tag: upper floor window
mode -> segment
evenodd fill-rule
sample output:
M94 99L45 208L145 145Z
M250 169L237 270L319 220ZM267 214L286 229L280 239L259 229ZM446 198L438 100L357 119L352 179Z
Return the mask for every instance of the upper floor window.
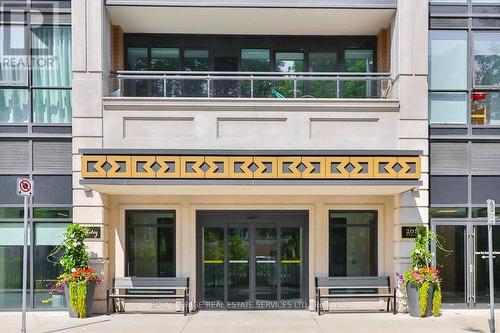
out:
M431 89L467 89L467 35L466 31L446 31L430 31L430 85Z
M0 30L0 42L1 46L0 55L0 123L26 123L30 121L34 123L47 123L70 124L72 117L71 94L72 68L71 63L71 28L67 26L42 26L32 27L24 25L13 26L1 25Z
M500 32L476 32L474 35L474 80L475 86L500 86Z

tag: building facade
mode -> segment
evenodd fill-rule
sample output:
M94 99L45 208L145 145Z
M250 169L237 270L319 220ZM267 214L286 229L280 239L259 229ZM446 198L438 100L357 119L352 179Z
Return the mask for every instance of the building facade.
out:
M500 98L500 5L499 1L466 1L435 1L430 4L430 58L429 77L430 125L430 218L432 227L440 237L444 250L437 249L437 263L443 274L443 298L445 302L472 307L488 301L488 272L487 263L480 254L487 250L486 199L500 200L500 168L499 162L500 152L499 132ZM498 252L499 242L498 229L494 226L494 249ZM498 262L495 261L495 277L499 278Z
M72 73L71 54L72 50L71 1L12 1L2 0L0 4L0 160L0 309L21 309L23 241L23 199L16 195L16 178L29 176L36 182L36 195L30 199L28 212L30 242L28 269L28 307L32 309L62 308L66 306L61 298L50 304L43 303L49 296L48 289L60 272L59 268L52 263L56 260L51 254L61 242L63 229L72 221L72 160L71 156L72 136Z
M105 291L114 276L174 276L190 278L191 300L203 307L244 308L314 307L314 277L323 276L390 275L407 269L412 239L403 238L402 229L428 223L428 1L369 0L365 1L247 2L81 0L72 4L73 44L73 220L100 231L99 237L88 242L95 267L104 274L104 282L95 295L95 306L104 312Z
M437 266L443 274L443 301L457 306L476 307L488 301L487 266L480 253L486 250L486 199L500 200L500 102L500 2L488 0L377 0L251 1L88 0L72 1L1 1L0 36L3 48L0 76L0 310L21 307L22 202L14 192L16 177L29 176L35 180L35 195L29 205L30 245L28 304L32 309L65 308L63 301L44 305L48 287L59 274L53 253L68 222L92 227L95 238L88 240L93 265L104 277L94 299L97 311L105 312L105 291L117 276L168 276L189 277L193 305L210 308L314 308L314 278L320 276L391 276L408 268L414 226L427 225L438 234L439 244L433 244ZM151 310L152 304L127 302L126 307ZM500 236L495 228L495 251Z

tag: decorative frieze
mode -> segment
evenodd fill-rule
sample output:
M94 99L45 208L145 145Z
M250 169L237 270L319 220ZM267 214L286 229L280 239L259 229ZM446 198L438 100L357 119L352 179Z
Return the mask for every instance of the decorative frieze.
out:
M419 156L256 156L197 156L125 155L83 155L82 160L82 178L100 178L145 179L149 178L170 179L317 179L419 179L421 174L421 164Z

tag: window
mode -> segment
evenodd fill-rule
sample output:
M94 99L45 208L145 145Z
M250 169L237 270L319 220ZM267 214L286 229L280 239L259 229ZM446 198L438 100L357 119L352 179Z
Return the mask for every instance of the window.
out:
M373 72L374 65L373 50L345 50L345 68L346 72L363 73ZM340 97L347 98L364 98L373 96L375 85L372 85L372 81L345 81L342 85Z
M489 92L472 92L471 97L471 121L473 125L500 125L500 91L496 92L493 91Z
M32 93L33 113L33 123L63 123L70 124L72 120L71 89L72 74L71 63L71 31L70 27L60 26L44 26L32 29L32 62L33 84L34 88Z
M430 31L430 85L431 89L467 89L467 35L466 31L446 31Z
M28 89L18 89L0 88L0 123L27 123L29 120L29 93Z
M482 33L474 33L474 81L476 86L496 86L500 87L500 33L480 32Z
M334 52L309 52L309 72L337 72L337 54ZM337 86L336 81L306 81L306 94L318 98L331 98L336 97L337 93Z
M179 49L177 48L151 48L151 70L156 71L172 71L179 70L180 66Z
M0 225L0 308L21 308L22 271L23 259L23 223L2 223Z
M148 56L148 49L146 48L139 48L129 47L127 50L127 68L130 70L140 71L143 70L147 70L148 66L147 64Z
M210 71L209 51L206 49L186 49L184 52L184 65L186 71ZM202 97L207 96L208 90L208 85L206 80L185 80L183 84L182 96L187 97Z
M267 72L271 70L271 53L269 49L241 49L241 70L247 72ZM268 80L261 80L259 81L255 80L253 87L253 95L251 89L251 83L248 81L242 81L241 84L242 95L245 97L269 97L271 82Z
M468 214L468 209L464 207L433 207L429 209L429 214L431 218L467 218Z
M304 54L301 52L276 52L275 57L275 61L276 71L289 73L302 72L304 71ZM276 82L272 90L273 95L279 97L292 98L290 97L298 96L298 97L302 95L304 91L304 81L297 81L296 89L292 80L281 80Z
M34 308L62 308L66 307L64 295L53 295L53 302L45 304L41 301L51 296L48 291L55 283L57 278L62 272L61 266L57 263L61 254L60 252L54 253L54 251L58 245L62 244L64 232L69 223L66 222L58 223L37 222L34 228L34 235L33 266L34 292Z
M467 124L467 93L463 92L429 92L430 122L432 124Z
M24 26L6 26L0 26L0 60L0 83L19 84L23 85L27 84L28 72L28 63L26 53L25 41L26 27Z
M169 211L130 210L126 212L126 257L128 276L150 277L175 277L175 212Z
M329 222L329 276L376 276L378 271L377 264L377 211L330 211Z

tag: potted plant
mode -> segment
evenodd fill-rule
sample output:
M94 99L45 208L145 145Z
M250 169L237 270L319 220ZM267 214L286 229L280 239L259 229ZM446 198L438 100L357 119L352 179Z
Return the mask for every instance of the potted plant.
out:
M97 275L89 265L89 256L84 241L88 236L90 230L77 224L70 224L67 228L64 237L63 244L50 255L54 256L56 252L63 252L58 262L62 267L63 273L59 276L57 281L49 291L52 297L42 302L54 302L55 298L54 295L61 295L64 291L69 312L71 318L84 318L92 313L92 301L94 294L96 284L101 282Z
M420 317L427 317L432 315L439 316L441 303L441 279L438 270L431 266L431 261L434 254L430 251L429 246L431 240L436 241L436 235L430 231L425 227L417 227L417 230L414 249L411 254L411 263L412 267L405 272L400 278L402 279L402 284L406 291L409 312L411 316Z

